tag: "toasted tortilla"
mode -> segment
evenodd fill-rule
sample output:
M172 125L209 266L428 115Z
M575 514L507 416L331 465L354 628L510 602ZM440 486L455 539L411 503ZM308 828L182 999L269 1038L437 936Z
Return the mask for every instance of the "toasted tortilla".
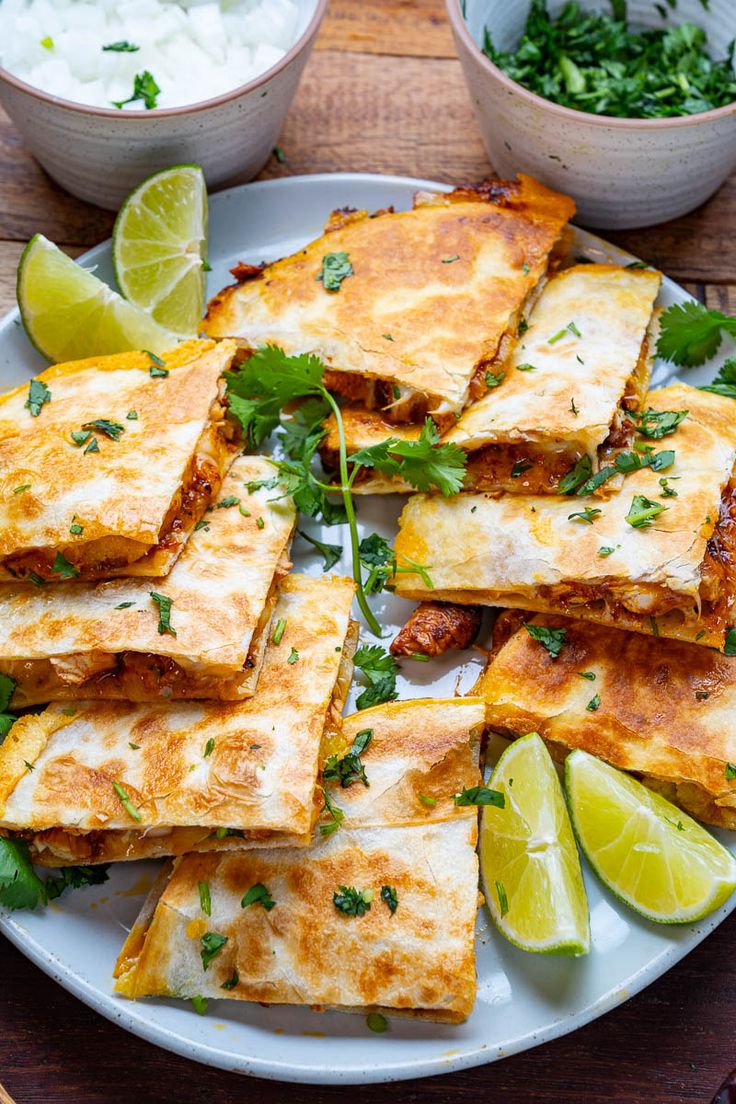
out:
M732 830L736 829L736 780L729 777L728 765L736 762L736 735L733 720L736 703L736 658L670 639L653 643L641 635L556 616L504 614L496 625L502 639L510 632L473 691L486 697L489 723L500 733L514 738L537 730L559 758L579 747L621 769L630 771L700 820ZM565 642L556 660L521 626L520 620L565 630ZM595 711L585 708L596 693L601 703ZM596 678L581 678L581 671Z
M140 351L55 365L37 377L52 394L34 417L28 404L29 383L0 397L0 580L52 581L108 578L117 574L166 576L220 484L233 453L232 434L220 401L220 376L230 364L236 347L232 342L188 341L163 356L164 369ZM112 435L99 428L84 428L94 421L112 423ZM59 569L58 553L72 567Z
M12 707L65 699L115 698L138 701L193 697L237 701L255 692L276 596L276 582L289 570L288 548L297 515L291 498L275 500L266 488L247 489L247 484L270 478L274 466L265 458L241 456L231 466L211 511L207 513L166 579L121 578L100 583L65 583L52 587L33 587L23 583L0 584L0 671L17 681ZM170 631L160 632L159 609L151 596L152 591L171 599Z
M459 419L442 435L442 441L456 443L469 453L464 489L520 493L555 493L560 479L582 456L589 456L593 471L606 461L609 451L626 443L624 410L639 409L647 393L655 344L649 332L654 323L652 310L662 280L659 272L608 265L585 264L565 269L552 276L544 287L503 370L489 374L495 385L466 407ZM412 441L419 436L420 424L393 425L379 413L348 405L342 413L348 454L393 438ZM364 468L353 485L356 493L366 494L413 490L407 483ZM320 452L328 469L337 469L338 436L334 416L330 416Z
M418 574L401 572L395 579L397 594L409 598L505 606L565 614L638 631L722 647L736 601L732 514L736 513L732 475L736 453L736 424L733 400L678 384L649 393L647 405L658 411L689 411L675 432L657 441L641 440L641 444L675 452L675 461L665 472L643 468L628 475L611 497L459 495L449 499L424 495L411 497L402 514L395 549L400 565L412 560L427 567L433 587L431 591ZM667 507L649 527L635 528L626 521L635 494ZM597 510L590 522L570 516L586 509ZM677 495L664 498L663 477Z
M317 812L315 789L323 730L333 723L332 700L343 701L355 635L349 631L349 612L355 584L338 576L316 579L293 574L282 581L275 616L288 622L278 646L269 640L256 694L243 703L182 702L133 705L120 702L54 704L39 715L27 715L16 722L0 748L0 826L27 837L35 861L51 865L176 854L201 847L241 846L281 838L290 843L307 843Z
M412 212L335 212L324 235L294 255L259 269L238 270L244 281L225 289L210 302L204 328L209 337L234 337L247 349L270 343L280 345L288 354L317 353L334 376L335 389L372 396L381 405L394 406L397 401L444 416L461 410L467 402L470 384L480 366L495 359L504 336L514 333L520 311L546 271L550 255L574 209L573 201L522 175L517 182L492 182L477 189L458 189L449 195L423 194L417 197ZM350 271L335 290L327 290L320 279L325 256L347 253ZM389 385L386 403L376 397L374 383ZM361 388L359 376L369 385Z
M484 713L482 700L403 702L370 710L346 721L349 738L369 720L375 739L363 756L371 787L356 783L332 796L347 810L341 826L329 836L318 833L310 850L266 849L234 854L184 857L157 884L124 945L116 967L117 991L131 998L146 996L210 997L317 1006L355 1012L378 1009L445 1022L461 1022L470 1013L475 996L474 923L477 906L477 810L448 803L446 789L460 780L478 784L477 735ZM341 886L374 893L363 916L344 915L332 901ZM201 938L209 931L226 937L227 943L204 970ZM436 807L419 806L412 795L419 775L442 796ZM274 906L240 905L245 893L259 882L273 896ZM409 802L410 816L388 793L392 777ZM202 913L198 887L207 882L212 903L210 918ZM443 753L468 763L458 774L442 766ZM396 907L393 912L381 891L383 886L394 890Z

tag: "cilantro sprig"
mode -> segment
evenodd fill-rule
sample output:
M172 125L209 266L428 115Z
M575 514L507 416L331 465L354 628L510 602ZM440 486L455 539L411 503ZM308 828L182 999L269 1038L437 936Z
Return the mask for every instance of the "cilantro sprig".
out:
M723 333L736 338L736 319L694 301L672 305L663 312L660 318L660 330L657 346L657 355L680 366L692 367L699 366L715 355L721 345Z
M288 459L274 462L275 476L258 485L281 489L283 494L292 496L298 511L332 524L346 521L349 527L352 568L359 606L372 633L380 638L382 631L367 601L368 585L364 583L363 569L366 565L372 591L382 590L388 576L388 555L379 564L363 558L358 532L352 489L361 468L367 467L404 479L422 492L436 488L446 496L461 489L466 463L465 453L455 444L441 444L436 426L428 418L417 441L403 441L393 438L348 456L340 405L324 384L325 365L314 354L288 355L276 345L265 345L256 350L237 371L226 372L227 396L230 412L239 421L249 443L256 448L277 428L282 427L281 441ZM335 487L323 481L313 471L317 448L325 436L324 419L331 413L336 422L339 446L339 482ZM301 405L282 422L283 409L301 400ZM338 506L329 495L339 492L343 502ZM423 565L409 565L417 573L427 572Z
M31 862L28 846L24 841L0 837L0 905L12 910L23 909L33 909L59 897L67 888L80 888L84 886L102 884L108 879L107 864L96 866L75 866L64 868L58 876L49 876L44 880L37 875Z

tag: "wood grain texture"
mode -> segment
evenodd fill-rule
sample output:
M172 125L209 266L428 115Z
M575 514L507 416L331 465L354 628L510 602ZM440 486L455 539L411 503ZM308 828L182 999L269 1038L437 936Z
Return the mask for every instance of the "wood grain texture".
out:
M18 1104L182 1104L230 1104L245 1100L253 1104L386 1104L387 1100L405 1104L479 1104L690 1104L708 1104L723 1078L736 1063L733 1026L736 1015L736 916L730 917L721 928L672 971L635 998L572 1035L492 1065L435 1078L392 1085L342 1088L274 1084L202 1067L147 1044L104 1020L50 981L8 944L0 945L0 1021L5 1026L0 1039L0 1068L5 1086ZM325 1065L329 1065L329 1043L314 1042L325 1047ZM370 1040L366 1040L366 1058L369 1062Z
M455 53L449 24L442 0L385 0L381 3L367 3L363 0L332 0L317 42L317 49L333 49L345 51L409 56L454 57Z
M87 1009L30 964L10 944L0 942L0 1080L16 1104L181 1104L227 1104L246 1099L253 1104L384 1104L387 1096L407 1104L497 1102L501 1104L686 1104L707 1104L736 1060L736 917L731 918L695 952L642 994L573 1035L485 1068L390 1087L328 1088L283 1085L247 1079L196 1065L142 1042ZM477 180L492 172L479 135L445 17L443 0L334 0L280 140L287 162L270 161L263 176L342 171L397 173L457 183ZM30 157L8 119L0 112L0 313L15 304L15 270L25 241L40 230L75 255L109 235L113 216L62 193ZM658 266L711 306L736 315L736 175L711 201L692 214L663 226L605 235Z

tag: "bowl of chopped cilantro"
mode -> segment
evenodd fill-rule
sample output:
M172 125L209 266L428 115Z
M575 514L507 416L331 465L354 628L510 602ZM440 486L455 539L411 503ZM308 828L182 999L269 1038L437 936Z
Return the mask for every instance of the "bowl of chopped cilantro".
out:
M633 228L681 216L709 198L736 167L736 2L732 0L510 0L446 0L455 40L484 141L495 170L503 177L522 170L575 197L580 222L604 228Z

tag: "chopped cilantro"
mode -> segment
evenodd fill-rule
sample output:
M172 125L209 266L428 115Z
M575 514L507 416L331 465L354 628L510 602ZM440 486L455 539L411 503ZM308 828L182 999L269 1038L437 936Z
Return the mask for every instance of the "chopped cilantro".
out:
M442 258L442 264L450 264L455 262L459 260L460 256L457 254L444 258Z
M114 609L117 610L126 609L131 607L135 604L134 601L124 601L115 606Z
M208 1000L200 995L196 995L191 998L191 1002L194 1010L197 1014L202 1016L206 1014L208 1006Z
M52 566L52 572L59 575L61 579L67 579L79 577L80 571L66 559L61 552L57 551Z
M138 822L142 822L142 816L138 810L133 804L127 792L121 784L117 782L112 782L112 786L119 798L121 803L132 819Z
M276 903L265 885L259 882L250 887L241 900L241 908L245 908L259 903L267 912L274 908Z
M355 274L347 252L327 253L323 258L321 271L316 278L322 282L325 290L329 292L339 292L343 280Z
M337 563L341 556L343 551L342 545L323 542L312 536L302 530L298 530L299 535L309 543L314 546L324 559L323 571L328 571Z
M211 917L211 895L209 881L199 881L198 884L199 899L201 909L206 915Z
M240 498L234 495L230 495L223 498L216 504L216 508L220 509L225 508L230 508L240 504Z
M602 510L598 508L593 508L587 507L580 511L573 512L568 516L568 520L577 520L582 523L591 524L602 514Z
M638 433L650 439L657 440L674 432L687 415L689 411L660 411L652 409L648 409L637 412L629 412L628 416L635 424Z
M566 642L566 628L552 628L547 626L530 623L524 623L524 626L531 637L543 645L553 660L558 658L562 649Z
M381 1014L376 1012L372 1012L367 1015L366 1020L367 1027L374 1033L383 1033L387 1031L389 1026L388 1020Z
M200 938L201 948L201 957L204 971L208 969L212 961L221 953L222 949L228 942L228 937L219 934L214 932L207 932Z
M646 528L650 526L655 518L668 509L664 504L652 501L641 495L634 495L631 506L625 519L633 528Z
M129 410L126 415L126 419L134 421L138 420L138 415L137 411L133 410Z
M300 659L299 652L292 646L290 654L286 662L290 665L294 664Z
M515 365L516 370L523 372L529 372L538 370L536 366L526 362Z
M96 419L82 424L82 430L99 433L114 441L118 441L122 433L125 432L125 427L119 423L106 419Z
M501 917L504 917L508 911L508 901L506 892L503 884L498 881L495 881L495 887L500 909Z
M434 808L437 804L437 799L425 794L419 793L418 796L419 801L427 808Z
M592 462L590 456L586 453L559 481L557 489L557 493L566 495L575 493L579 487L588 481L592 474Z
M273 149L273 155L279 163L286 163L286 156L283 150L280 146L275 146Z
M131 43L126 40L121 40L102 46L102 52L123 52L130 53L139 51L140 47Z
M25 407L29 410L31 417L37 417L40 415L43 405L50 402L52 397L51 391L43 381L36 379L31 379L29 386L28 398L25 403Z
M22 493L31 488L32 484L23 484L14 488L12 492L14 495L18 495Z
M331 799L326 789L323 786L322 791L324 801L323 812L329 813L330 819L329 823L319 825L319 831L322 836L331 836L340 826L344 818L344 811L335 804Z
M501 808L505 808L505 795L500 791L483 786L474 786L476 787L467 788L453 795L453 800L456 806L493 806Z
M485 374L485 382L488 389L493 389L499 386L506 377L506 373L502 372L495 374L488 370Z
M579 677L583 678L589 681L596 681L596 674L591 671L579 671L578 673Z
M234 967L231 977L224 982L223 982L220 988L228 991L233 989L239 984L239 974L237 968Z
M360 890L355 887L340 885L333 895L333 902L336 909L345 916L362 917L370 910L374 894L374 890Z
M564 327L551 337L549 338L547 343L551 345L555 344L570 334L578 338L582 336L575 323L571 321Z
M262 516L256 517L256 525L259 530L263 530L265 526L265 522Z
M585 708L588 711L594 712L597 711L600 705L601 701L600 695L597 692L592 699L588 702Z
M394 657L379 645L360 645L354 656L354 666L364 677L369 685L358 697L356 704L358 710L397 699L396 680L398 665Z
M288 619L282 618L278 618L271 639L272 644L279 645L283 637L287 624Z
M69 529L69 533L76 536L84 533L84 527L78 523L74 518L70 525Z
M323 781L328 782L339 782L342 788L346 788L357 782L361 782L364 786L368 787L369 783L360 757L367 749L371 742L373 735L373 729L366 729L357 733L353 741L351 749L343 756L339 758L336 754L330 755L325 762L323 770Z
M732 780L736 779L736 765L728 762L725 768L725 776L727 780Z
M152 378L165 378L169 376L169 370L156 364L152 364L149 369L149 376Z
M511 472L511 478L518 478L527 471L533 468L533 463L520 461L513 465Z
M173 599L165 595L155 592L148 592L151 598L158 608L159 613L158 626L158 632L161 636L166 633L176 637L176 631L171 625L170 618Z
M606 557L612 554L616 550L612 547L608 546L601 546L598 550L597 554L601 557Z
M206 758L210 757L214 749L215 745L215 738L211 737L207 740L203 754L203 757Z
M387 905L392 915L395 913L398 906L398 896L396 888L389 885L384 885L381 887L380 894L381 900Z
M146 110L151 110L157 107L157 98L161 91L150 71L145 70L141 73L135 75L132 95L127 99L120 101L113 101L113 106L119 109L124 108L126 104L142 100Z

